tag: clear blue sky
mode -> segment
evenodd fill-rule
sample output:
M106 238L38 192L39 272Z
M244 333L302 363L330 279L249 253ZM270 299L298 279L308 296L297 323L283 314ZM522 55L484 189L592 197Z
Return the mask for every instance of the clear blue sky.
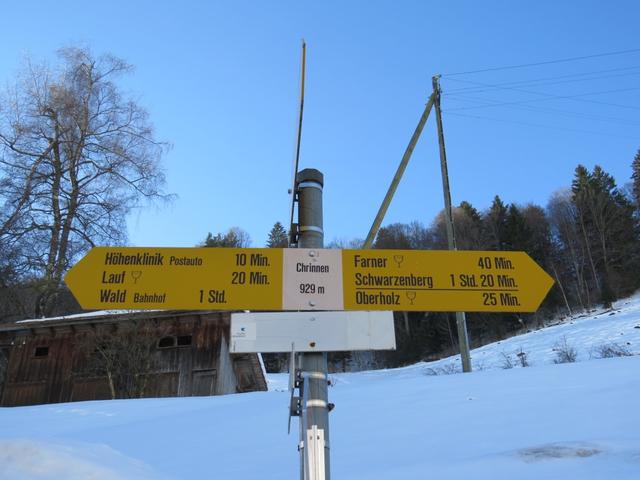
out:
M52 59L56 48L77 43L89 45L95 53L111 52L137 66L125 85L149 111L160 138L175 145L164 160L168 190L179 197L170 207L147 208L132 215L129 222L130 243L139 246L193 246L207 235L238 226L250 232L253 246L262 246L275 220L287 224L298 98L300 39L308 42L307 89L300 168L315 167L325 174L325 239L365 237L429 95L432 75L471 71L640 48L639 1L478 1L228 2L164 1L56 2L23 0L4 4L0 21L0 83L12 79L24 55ZM453 203L467 200L480 209L487 208L496 193L506 202L546 204L553 191L570 184L576 164L601 165L622 185L629 181L631 160L640 146L640 52L528 67L451 76L442 78L444 119ZM430 118L384 223L432 220L443 204L434 118ZM465 90L474 82L493 84L549 78L546 82L512 85L537 94L505 89Z

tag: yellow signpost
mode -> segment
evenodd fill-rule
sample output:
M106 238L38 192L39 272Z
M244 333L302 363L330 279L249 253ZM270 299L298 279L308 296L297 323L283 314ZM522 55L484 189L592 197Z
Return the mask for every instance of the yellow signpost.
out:
M378 250L343 250L343 282L345 310L446 311L493 312L535 312L554 282L525 252L472 251L379 250Z
M466 251L380 250L269 249L199 248L126 248L96 247L68 272L65 281L82 306L87 309L209 309L232 310L359 310L533 312L537 309L553 284L553 280L524 252Z
M93 249L69 271L65 278L66 283L82 307L86 309L162 309L280 310L282 306L282 249L189 248L122 248L98 247Z

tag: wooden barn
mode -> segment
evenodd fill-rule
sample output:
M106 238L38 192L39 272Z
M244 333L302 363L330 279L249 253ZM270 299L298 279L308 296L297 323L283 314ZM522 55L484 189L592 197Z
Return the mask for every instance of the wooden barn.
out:
M70 316L0 323L0 406L14 406L118 398L203 396L267 390L266 379L261 359L257 354L229 354L229 339L230 312L157 311L135 312L109 312L103 311Z

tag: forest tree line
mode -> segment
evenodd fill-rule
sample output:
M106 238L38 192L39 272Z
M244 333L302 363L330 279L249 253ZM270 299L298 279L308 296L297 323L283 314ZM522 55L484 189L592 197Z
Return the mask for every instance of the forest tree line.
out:
M640 150L631 163L631 185L620 188L613 177L598 165L591 170L582 165L577 166L570 186L554 193L546 205L507 203L497 195L486 210L480 211L465 200L452 210L458 250L525 251L555 280L555 284L537 312L531 314L495 313L467 313L467 324L472 348L513 334L542 326L544 320L557 316L569 316L601 306L609 309L614 301L630 294L640 287ZM433 359L458 352L457 335L453 314L433 312L395 312L397 348L395 352L332 355L334 369L382 367L398 366L425 359ZM420 222L390 224L380 229L374 243L374 248L446 250L448 244L442 211L427 228ZM348 241L334 241L328 244L328 248L359 248L363 241L355 239ZM271 369L278 370L283 359L269 357ZM282 227L276 224L269 238Z
M598 165L591 170L582 165L577 165L570 187L555 192L545 205L506 203L497 195L487 210L479 211L465 200L452 210L458 248L466 250L502 250L525 251L555 280L555 284L537 312L532 314L468 313L467 324L472 346L478 346L521 331L540 327L544 320L558 315L567 316L591 310L597 306L611 307L613 302L632 293L640 287L640 151L631 162L632 178L630 188L619 188L614 178ZM387 365L398 365L458 351L455 324L450 314L426 313L397 314L396 330L399 349L382 357ZM447 249L447 241L442 212L427 229L418 223L390 225L381 229L375 243L375 248L402 248Z

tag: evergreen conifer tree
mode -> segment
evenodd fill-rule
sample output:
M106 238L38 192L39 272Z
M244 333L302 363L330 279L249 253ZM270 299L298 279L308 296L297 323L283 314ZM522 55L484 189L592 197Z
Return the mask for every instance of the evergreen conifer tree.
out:
M630 201L617 187L614 178L599 166L595 166L593 172L589 172L584 166L579 165L572 186L573 199L578 213L578 218L594 272L594 276L598 277L598 286L603 304L608 305L623 291L627 291L631 284L638 285L638 280L633 278L633 272L638 264L638 235L637 226L633 217L633 207Z
M490 249L497 250L505 250L507 246L506 241L506 233L507 207L502 201L498 195L496 195L489 209L482 218L486 246Z
M639 149L632 163L632 193L636 204L636 208L640 214L640 151Z
M475 222L480 223L481 217L479 213L476 208L472 206L472 204L467 201L462 201L458 207L470 218Z
M504 235L503 242L505 249L517 251L526 251L528 246L528 241L531 235L525 220L519 209L516 205L511 204L508 208L504 224Z
M288 247L289 239L287 233L282 224L278 220L274 225L270 231L266 245L269 248L284 248Z
M537 262L545 268L548 260L554 255L550 221L543 208L537 205L529 204L520 210L525 222L528 235L525 244L525 251Z
M209 232L201 246L206 247L240 248L244 248L249 247L251 240L249 234L239 227L233 227L225 233L219 233L214 236Z

